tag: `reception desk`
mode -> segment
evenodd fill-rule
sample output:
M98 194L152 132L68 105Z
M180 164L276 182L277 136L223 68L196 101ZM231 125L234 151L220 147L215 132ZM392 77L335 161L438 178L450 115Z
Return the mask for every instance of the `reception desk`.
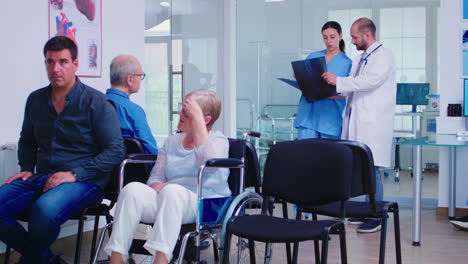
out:
M456 147L468 147L468 138L457 138L457 136L453 134L438 134L433 137L420 137L403 141L397 142L397 145L408 145L413 146L413 210L412 233L412 237L413 245L419 246L421 242L421 211L422 161L422 147L427 146L448 147L449 151L449 184L448 211L449 219L453 219L455 216L456 188Z

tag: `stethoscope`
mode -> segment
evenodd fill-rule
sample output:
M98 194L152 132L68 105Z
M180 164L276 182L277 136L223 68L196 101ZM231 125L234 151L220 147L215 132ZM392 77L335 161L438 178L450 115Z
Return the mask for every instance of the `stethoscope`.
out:
M367 60L370 55L371 55L383 45L384 44L381 44L379 45L368 54L367 53L366 57L361 59L361 62L364 61L364 65L366 65L368 61L369 60Z

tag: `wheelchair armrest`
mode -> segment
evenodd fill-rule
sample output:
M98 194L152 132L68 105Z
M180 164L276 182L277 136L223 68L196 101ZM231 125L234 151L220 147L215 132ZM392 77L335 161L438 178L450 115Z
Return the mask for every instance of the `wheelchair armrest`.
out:
M211 159L207 161L206 162L205 166L208 167L215 167L228 168L232 168L239 167L243 165L243 163L240 159L230 158L226 158L222 159Z
M261 137L261 133L256 131L250 131L243 133L249 136L258 138Z
M126 156L126 160L127 159L133 162L134 161L153 161L153 162L157 159L157 155L153 154L149 154L133 153L135 154L130 154Z

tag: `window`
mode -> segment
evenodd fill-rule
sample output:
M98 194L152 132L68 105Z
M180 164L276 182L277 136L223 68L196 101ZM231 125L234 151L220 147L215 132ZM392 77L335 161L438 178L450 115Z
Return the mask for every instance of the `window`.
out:
M347 9L345 10L330 10L328 13L328 20L337 22L341 25L342 29L342 33L344 42L346 43L345 48L346 54L351 58L355 57L362 53L362 51L357 51L354 45L351 44L350 29L353 22L362 17L366 17L372 19L372 9Z

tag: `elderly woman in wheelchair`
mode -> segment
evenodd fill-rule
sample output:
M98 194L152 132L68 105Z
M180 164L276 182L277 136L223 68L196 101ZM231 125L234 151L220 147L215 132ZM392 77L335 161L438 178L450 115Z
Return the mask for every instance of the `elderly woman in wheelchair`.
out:
M211 130L221 111L221 102L213 91L201 89L189 93L184 99L182 107L179 112L180 118L178 129L183 132L167 137L164 146L160 151L155 165L146 184L135 182L129 183L122 190L117 201L112 234L104 250L111 255L111 263L124 263L128 257L128 252L140 221L154 224L144 248L155 256L154 264L167 263L171 260L173 250L176 244L181 225L195 222L197 211L197 175L199 167L208 160L214 158L228 158L229 143L227 138L220 132ZM203 178L203 193L205 197L218 197L229 196L231 192L227 183L229 172L227 168L210 168Z

